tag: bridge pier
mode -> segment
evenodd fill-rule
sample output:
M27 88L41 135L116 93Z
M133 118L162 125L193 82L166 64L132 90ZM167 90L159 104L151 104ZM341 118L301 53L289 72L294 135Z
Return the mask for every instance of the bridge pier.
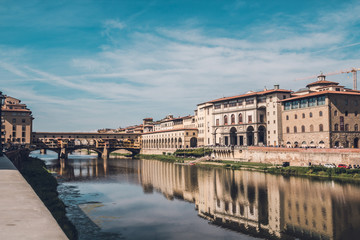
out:
M47 154L47 149L40 149L40 154L44 154L42 155Z

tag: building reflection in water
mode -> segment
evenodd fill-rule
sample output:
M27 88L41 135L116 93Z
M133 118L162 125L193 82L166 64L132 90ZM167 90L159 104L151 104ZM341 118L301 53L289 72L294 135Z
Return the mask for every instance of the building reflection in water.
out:
M145 194L150 194L156 191L162 193L168 200L179 199L194 203L199 216L217 225L258 237L272 238L333 239L356 239L360 234L360 186L353 184L338 183L331 181L317 181L306 178L292 177L288 178L280 176L248 171L236 171L218 168L211 169L180 165L153 160L122 160L110 159L105 161L101 159L94 159L62 161L49 167L69 181L103 177L114 175L127 175L138 176L127 180L141 185Z

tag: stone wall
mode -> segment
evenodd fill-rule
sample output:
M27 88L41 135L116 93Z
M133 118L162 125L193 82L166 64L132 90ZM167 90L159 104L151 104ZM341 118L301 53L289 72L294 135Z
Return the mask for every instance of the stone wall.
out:
M276 164L280 164L284 162L290 162L290 166L308 166L310 162L313 165L323 165L326 163L333 163L337 165L341 163L344 164L360 164L360 149L337 149L297 148L286 148L264 147L250 147L246 148L225 148L221 149L217 148L213 154L213 159L224 160L234 160L251 162L255 162Z
M141 149L140 154L145 154L149 155L154 154L160 155L164 153L162 152L169 153L174 153L176 150L176 148L154 148L152 149Z

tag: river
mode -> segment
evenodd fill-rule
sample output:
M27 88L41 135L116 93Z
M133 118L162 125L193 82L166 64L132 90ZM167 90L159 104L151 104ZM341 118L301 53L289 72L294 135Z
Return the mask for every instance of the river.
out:
M250 171L236 171L219 168L209 168L180 165L153 160L138 160L114 158L104 160L88 155L69 155L69 161L57 161L57 155L49 152L46 156L34 152L32 156L41 158L45 161L48 169L56 173L59 184L58 190L60 197L67 206L68 216L78 229L80 239L260 239L356 239L360 234L360 184L296 177L286 177Z

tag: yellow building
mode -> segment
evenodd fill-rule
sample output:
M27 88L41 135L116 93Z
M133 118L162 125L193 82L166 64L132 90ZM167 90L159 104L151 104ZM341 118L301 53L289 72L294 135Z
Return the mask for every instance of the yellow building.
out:
M4 104L2 107L2 129L1 129L3 136L1 140L3 144L9 143L14 144L30 144L31 142L32 123L33 119L32 112L28 109L26 105L21 103L21 100L9 96L5 96Z

